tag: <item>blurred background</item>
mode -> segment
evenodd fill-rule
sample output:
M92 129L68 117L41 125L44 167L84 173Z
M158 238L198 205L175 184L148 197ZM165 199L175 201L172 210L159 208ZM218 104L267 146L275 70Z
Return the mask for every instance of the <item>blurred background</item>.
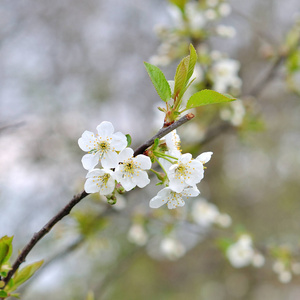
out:
M286 89L284 69L282 65L256 99L245 99L259 117L259 130L250 130L240 133L236 130L226 131L204 144L198 139L216 123L201 125L201 115L195 122L191 136L182 128L183 147L192 148L196 156L205 151L214 151L213 157L207 166L205 179L200 184L201 195L231 217L232 221L231 229L218 228L204 229L186 228L185 213L162 210L168 217L167 224L175 224L178 236L185 248L179 256L165 257L159 255L158 240L168 233L168 226L163 226L159 220L147 227L149 240L138 247L127 239L132 223L149 223L149 201L159 190L154 183L147 189L133 191L120 198L118 211L100 220L95 217L106 208L105 202L95 196L90 196L77 206L72 217L67 217L45 238L37 245L28 257L28 262L64 255L61 259L57 258L32 279L24 290L23 299L84 299L89 291L93 291L96 299L159 299L168 300L195 299L212 300L251 299L255 300L300 299L299 277L295 276L286 284L281 283L272 269L272 259L267 259L263 268L233 268L216 245L216 236L232 237L234 232L241 229L249 232L260 251L267 255L269 247L277 245L291 249L295 257L299 256L300 208L300 149L300 97ZM82 190L86 173L80 162L83 152L78 148L77 140L85 130L95 131L97 125L105 120L112 122L116 130L131 135L134 148L154 134L157 127L157 114L155 110L159 99L142 64L157 52L160 42L153 29L158 24L173 26L168 2L161 0L130 0L42 1L0 0L0 235L14 235L14 256L43 225L77 193ZM232 9L231 14L218 22L236 28L236 35L231 40L213 36L210 41L211 48L224 52L241 63L240 73L243 83L241 94L247 96L272 67L272 61L264 59L265 53L281 46L300 11L299 0L260 0L244 1L233 0L228 2ZM173 78L178 60L162 68L169 80ZM98 221L89 226L83 216L94 216Z

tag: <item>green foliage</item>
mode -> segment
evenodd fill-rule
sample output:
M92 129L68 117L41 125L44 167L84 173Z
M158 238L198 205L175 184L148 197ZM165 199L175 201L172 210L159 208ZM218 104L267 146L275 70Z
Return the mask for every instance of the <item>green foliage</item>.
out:
M88 292L87 296L85 300L94 300L95 299L94 294L93 292Z
M5 298L9 296L8 295L7 292L6 292L2 290L0 292L0 296L1 298Z
M16 272L12 280L13 284L12 286L8 286L8 288L6 291L9 293L15 290L22 284L34 275L34 274L42 265L44 261L42 260L31 264Z
M158 94L162 100L166 102L170 100L171 96L171 90L169 84L166 79L162 71L157 67L148 63L144 62L145 67L152 82Z
M296 72L300 70L300 52L299 50L297 51L293 51L287 58L287 63L286 61L287 69L290 73L292 73Z
M169 0L170 2L171 3L175 5L183 12L184 12L184 10L187 0Z
M237 100L229 95L226 95L226 96L215 91L205 89L205 90L200 91L191 96L187 103L187 109L193 108L205 105L230 102L235 100Z
M97 211L88 209L89 210L83 211L76 211L72 213L72 216L77 222L78 229L81 235L86 236L86 237L91 236L95 234L99 231L106 227L107 223L107 222L106 218L99 218L99 214Z
M0 239L0 275L4 277L8 274L7 273L10 269L10 265L8 261L10 259L12 252L12 243L13 237L12 237L5 236Z
M131 147L130 146L132 142L131 136L128 134L126 134L127 143L127 147Z
M197 61L197 54L192 44L190 44L190 55L182 59L182 60L179 64L176 70L176 73L174 79L175 83L173 96L174 100L177 96L180 100L182 97L189 85L189 81L193 73L195 65Z

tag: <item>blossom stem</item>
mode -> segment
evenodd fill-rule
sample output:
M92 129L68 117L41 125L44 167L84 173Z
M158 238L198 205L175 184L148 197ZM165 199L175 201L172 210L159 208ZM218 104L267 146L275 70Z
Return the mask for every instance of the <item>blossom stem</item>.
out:
M163 166L162 165L159 161L160 160L156 160L159 165L165 174L167 175L167 173Z

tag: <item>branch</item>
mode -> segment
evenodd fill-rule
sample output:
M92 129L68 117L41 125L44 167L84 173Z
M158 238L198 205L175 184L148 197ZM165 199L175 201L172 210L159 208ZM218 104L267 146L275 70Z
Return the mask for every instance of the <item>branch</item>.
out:
M184 116L172 124L165 128L161 128L157 134L155 135L150 139L136 149L134 153L134 156L144 153L145 150L154 143L154 140L158 138L159 139L163 137L175 129L179 127L190 120L194 118L194 114L190 113L189 113Z
M5 284L2 289L6 286L9 281L18 269L20 265L24 262L27 256L36 244L63 218L69 214L74 206L75 206L83 199L89 194L82 190L79 194L75 195L69 203L56 215L39 231L34 234L32 238L29 242L23 249L12 266L12 268L9 272L6 277L2 279ZM160 129L158 133L135 150L134 155L142 154L147 148L153 144L156 138L161 138L173 130L177 128L193 118L195 117L191 112L172 124L166 128Z

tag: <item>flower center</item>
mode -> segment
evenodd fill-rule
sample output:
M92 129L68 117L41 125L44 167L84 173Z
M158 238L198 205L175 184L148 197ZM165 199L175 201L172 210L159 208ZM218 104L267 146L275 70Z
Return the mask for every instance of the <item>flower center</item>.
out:
M105 141L100 141L102 142L98 142L98 150L99 150L101 154L107 153L108 152L110 148L110 144L109 143Z
M110 176L110 174L106 174L102 176L101 175L100 179L102 182L102 183L106 185L108 180L109 180Z
M124 171L127 173L134 174L136 167L133 161L130 160L124 164Z
M176 174L177 172L178 176L184 176L186 172L186 167L182 165L179 165L176 169Z

